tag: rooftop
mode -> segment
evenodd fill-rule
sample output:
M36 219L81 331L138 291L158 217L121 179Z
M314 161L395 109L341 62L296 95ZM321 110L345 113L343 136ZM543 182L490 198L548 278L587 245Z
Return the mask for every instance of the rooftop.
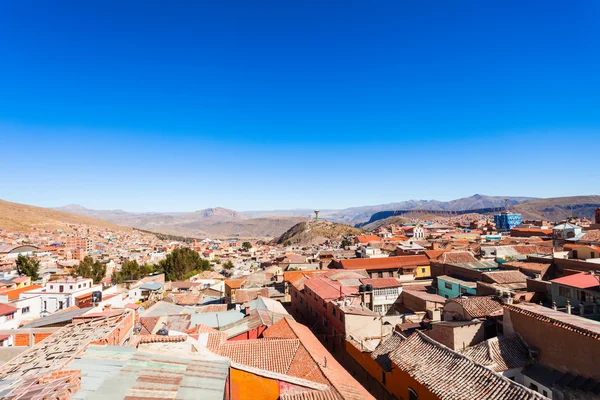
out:
M417 331L401 343L389 356L393 364L423 385L441 400L468 400L477 399L500 400L537 400L545 399L545 397L516 383L509 379L504 377L435 341L422 333Z
M600 277L587 273L582 272L574 274L551 280L552 283L562 285L573 287L580 289L592 289L599 292L600 280L599 282Z
M557 326L595 339L600 341L600 322L555 310L537 304L529 303L519 303L521 304L504 305L504 309L527 316L531 318Z
M429 265L429 258L424 255L411 255L407 256L401 256L378 258L361 258L337 260L343 269L352 270L361 269L368 270L391 269L395 269L410 268L420 266Z
M494 337L462 351L462 354L476 362L485 366L496 372L502 372L510 369L523 367L534 362L530 356L528 347L518 335L502 338Z

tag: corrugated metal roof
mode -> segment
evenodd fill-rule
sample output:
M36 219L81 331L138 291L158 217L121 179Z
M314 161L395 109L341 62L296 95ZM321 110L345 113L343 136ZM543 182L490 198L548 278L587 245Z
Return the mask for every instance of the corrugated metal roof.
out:
M73 320L73 318L80 316L89 311L94 307L86 307L88 308L83 308L66 311L40 318L31 322L21 327L24 328L37 328L55 324L60 323L69 322Z
M82 370L81 390L74 394L73 399L91 399L124 398L128 396L183 399L224 399L225 385L229 369L229 361L202 348L197 348L198 352L188 354L177 352L159 353L161 347L157 347L157 352L141 350L137 350L133 347L107 346L90 346L81 356L70 363L69 368Z

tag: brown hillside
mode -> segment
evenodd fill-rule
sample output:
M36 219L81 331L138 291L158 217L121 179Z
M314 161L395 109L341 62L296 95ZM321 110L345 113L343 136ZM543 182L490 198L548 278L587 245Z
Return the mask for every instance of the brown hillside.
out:
M588 195L586 196L576 196L538 199L515 205L511 207L511 211L522 214L523 219L544 220L558 221L572 216L585 217L589 219L593 218L594 213L594 209L600 207L600 196L596 195Z
M56 229L64 229L68 230L70 224L77 224L95 226L103 228L124 230L126 228L110 223L92 218L64 212L45 208L26 205L0 200L0 228L10 230L14 230L27 231L35 228Z

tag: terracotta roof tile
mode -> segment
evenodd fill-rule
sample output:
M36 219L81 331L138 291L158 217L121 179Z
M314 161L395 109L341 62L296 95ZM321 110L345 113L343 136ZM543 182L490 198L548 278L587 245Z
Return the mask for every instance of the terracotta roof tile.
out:
M470 316L472 318L484 318L497 311L502 310L502 304L493 298L488 296L471 296L467 297L450 299L447 303L454 302L461 305Z
M472 262L476 262L477 260L473 255L473 254L467 251L451 251L440 254L437 258L431 261L439 262L444 264L461 263Z
M489 339L466 349L461 353L472 360L489 368L496 372L502 372L514 368L520 368L534 363L530 356L529 350L527 346L519 336L516 335L511 337L505 337L501 339L497 337Z
M431 339L422 333L417 331L399 345L389 356L393 364L423 385L433 394L442 400L469 400L476 399L499 400L538 400L545 399L545 397L506 378Z
M401 256L378 258L358 258L352 259L336 260L343 269L350 270L364 269L365 270L394 269L410 268L412 267L429 265L429 258L424 255L412 255L408 256Z

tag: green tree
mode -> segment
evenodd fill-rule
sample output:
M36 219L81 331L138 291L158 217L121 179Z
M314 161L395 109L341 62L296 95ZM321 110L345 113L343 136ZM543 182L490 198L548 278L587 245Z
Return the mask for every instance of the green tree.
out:
M79 264L74 270L72 274L74 277L81 276L85 278L92 278L94 283L97 284L105 277L106 273L106 265L97 260L94 260L91 256L86 256Z
M141 278L141 270L140 266L136 260L127 260L122 264L121 268L120 273L124 281L125 280L137 280Z
M352 245L352 243L349 239L345 238L341 241L340 247L344 248L348 247Z
M235 267L232 261L230 260L229 260L223 264L223 268L229 270L234 268Z
M39 269L40 261L36 257L30 256L26 256L19 254L17 258L16 264L17 272L21 275L25 275L31 277L32 280L37 280L39 277L38 272L39 274Z
M252 249L252 244L250 242L246 241L242 243L242 248L247 251L251 251L249 250Z
M176 249L167 255L165 259L161 260L157 266L157 270L165 274L165 279L169 281L183 280L200 272L210 269L210 263L208 260L202 259L197 252L189 248L184 247L182 248Z
M120 284L124 282L122 275L117 271L113 271L112 275L111 276L111 283L117 285L115 284Z

